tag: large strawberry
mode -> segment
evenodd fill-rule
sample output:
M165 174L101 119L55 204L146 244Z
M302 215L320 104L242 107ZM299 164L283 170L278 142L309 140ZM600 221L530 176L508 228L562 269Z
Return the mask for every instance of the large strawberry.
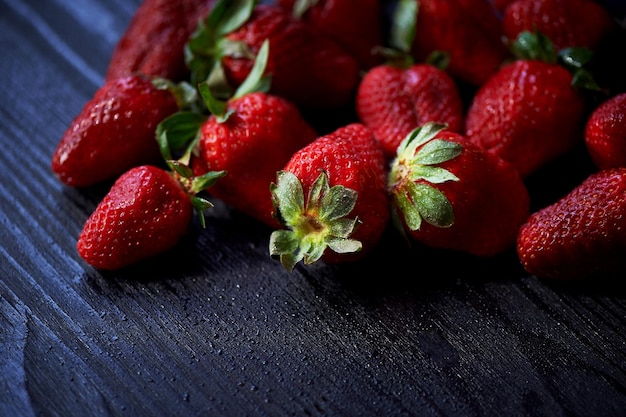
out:
M480 85L495 73L509 55L501 40L501 25L498 17L488 0L418 0L417 23L413 52L418 62L424 60L435 51L447 52L450 56L450 62L448 70L450 74L467 83L474 86Z
M492 256L514 247L518 228L529 216L529 197L528 190L514 167L505 161L480 149L460 134L446 130L444 124L428 123L412 131L399 146L397 158L393 162L389 176L388 189L394 203L392 213L394 223L399 230L415 240L430 247L460 251L478 256Z
M622 278L626 272L626 236L624 232L626 228L626 167L603 170L592 174L570 192L555 203L539 210L531 215L527 222L520 228L517 243L517 251L521 262L526 271L541 278L558 280L581 279L612 275Z
M133 166L145 164L159 164L161 158L155 137L155 129L163 119L179 110L179 95L169 82L154 82L149 78L136 75L108 80L83 107L81 111L73 120L62 136L53 154L51 164L52 170L59 179L67 185L79 187L90 186L103 181L113 179Z
M514 40L524 31L539 31L550 39L557 50L570 47L585 47L593 49L597 46L605 35L615 28L615 23L607 10L599 2L592 0L517 0L512 2L503 10L502 27L503 35L509 39Z
M520 58L505 66L480 87L474 96L465 115L465 135L476 145L512 163L525 178L542 166L581 143L586 105L582 87L589 78L575 76L561 63L576 62L580 54L557 55L548 39L538 33L524 32L515 44Z
M414 13L405 12L401 19L395 20L390 41L391 45L386 51L388 61L371 69L364 74L357 90L355 106L359 120L372 130L388 159L395 157L398 145L411 131L427 122L445 123L451 131L460 132L463 128L464 107L459 90L455 81L445 70L445 60L443 64L433 62L415 63L409 53L413 39L411 35L414 31ZM402 11L397 8L396 16Z
M370 130L362 124L354 123L339 128L333 132L320 137L294 154L282 170L276 174L277 182L272 184L272 192L277 216L285 228L274 231L270 238L270 255L278 257L285 268L290 271L300 261L309 264L322 260L328 263L350 262L364 257L378 244L389 218L389 205L385 189L386 165L383 153Z
M317 132L305 121L297 107L289 101L281 97L257 90L257 88L268 88L262 76L268 53L268 42L264 42L256 61L257 65L242 88L229 99L222 101L213 97L206 83L201 84L201 90L212 113L208 119L201 124L192 162L196 174L200 175L208 171L227 171L227 175L214 185L209 191L214 196L219 198L230 206L272 227L279 226L272 214L273 208L269 187L276 174L295 152L312 141L317 137Z
M270 93L284 97L301 107L323 109L340 107L349 103L353 96L359 79L359 65L357 60L334 40L309 24L293 17L287 10L272 4L257 4L252 0L235 1L231 0L218 0L209 16L202 23L192 37L187 47L188 64L192 70L192 83L208 80L212 84L221 85L223 89L239 87L248 76L254 64L254 59L265 40L270 40L270 53L266 70L272 77Z
M381 56L375 53L375 49L383 45L382 9L380 0L277 0L276 4L292 12L295 17L305 21L337 41L341 45L359 61L362 69L368 69L381 63Z
M200 19L205 17L214 0L143 0L133 16L126 30L116 45L107 68L106 79L114 79L138 73L165 78L175 81L182 81L188 79L189 71L185 62L184 52L185 44L195 29Z
M120 176L84 224L76 245L80 257L94 267L107 270L119 269L162 253L174 247L187 232L191 221L194 208L203 209L211 206L210 202L195 196L199 192L211 184L224 173L210 173L200 181L190 178L184 178L174 171L170 172L158 167L147 165L132 168Z
M626 167L626 92L611 97L594 109L586 123L585 130L585 143L588 151L593 161L598 168L605 169L619 167Z

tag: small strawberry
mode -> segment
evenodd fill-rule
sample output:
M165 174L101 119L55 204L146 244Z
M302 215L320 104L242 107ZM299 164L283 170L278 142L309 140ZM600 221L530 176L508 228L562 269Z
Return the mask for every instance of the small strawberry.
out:
M84 106L65 131L52 156L51 167L55 175L64 183L71 186L82 187L90 186L103 181L112 179L134 166L145 164L159 164L161 158L155 137L155 129L160 121L179 110L179 100L174 88L169 88L167 83L162 83L137 75L108 80Z
M266 70L272 78L270 93L286 98L300 107L319 109L337 108L348 104L353 97L359 78L359 65L355 58L340 46L337 42L309 24L294 18L287 10L272 4L256 4L253 0L234 1L230 0L218 0L209 16L201 24L187 45L188 64L192 70L192 83L208 80L211 84L222 85L227 92L239 87L248 76L254 64L254 59L265 40L269 40L271 50Z
M593 86L581 67L589 58L585 50L565 50L557 54L549 40L539 33L524 32L513 46L519 58L502 68L480 87L472 99L465 116L465 135L476 145L512 163L525 178L542 166L573 148L577 144L583 141L582 135L586 106L584 90ZM577 73L573 74L564 66L564 62L575 62Z
M385 51L389 61L371 69L364 74L358 87L355 102L356 110L359 120L373 132L388 159L395 157L398 145L414 129L430 121L447 124L449 130L459 132L463 129L464 107L458 86L445 70L445 62L441 64L428 62L415 64L410 54L411 35L414 31L414 19L410 20L415 13L405 12L400 20L394 21L394 28L390 47ZM396 9L396 16L402 11ZM399 24L406 25L400 28Z
M274 231L270 238L270 255L279 257L282 264L290 272L299 261L309 264L322 260L328 263L350 262L363 258L377 245L386 227L389 217L389 205L385 189L386 165L383 153L373 135L363 124L354 123L339 128L333 132L320 137L294 154L282 171L277 172L277 180L271 187L277 216L286 228Z
M106 79L111 80L139 73L150 76L164 78L178 82L188 79L189 71L185 62L184 52L185 44L195 29L200 19L205 17L214 0L143 0L133 16L128 27L114 48L106 74Z
M195 173L199 175L209 171L225 171L229 173L209 190L210 194L220 199L232 207L272 227L279 226L272 214L273 208L269 187L276 174L296 151L317 138L317 133L304 119L296 106L284 98L256 90L257 86L268 88L262 76L267 59L269 42L265 42L256 61L257 65L250 75L244 87L227 100L221 101L213 97L206 84L201 84L201 90L212 112L211 116L201 124L192 162ZM246 84L251 86L248 91Z
M591 114L587 121L585 129L585 141L587 149L596 166L601 169L605 169L619 167L626 167L626 93L620 93L608 99L597 107Z
M527 272L541 278L559 280L576 280L594 277L615 275L622 278L626 270L626 234L626 166L593 173L569 193L556 202L533 213L525 224L521 226L517 241L517 250L521 263Z
M381 15L382 9L380 0L277 0L276 4L290 11L297 18L304 20L330 37L334 39L357 59L362 69L368 69L381 63L381 57L374 52L375 48L380 47L383 43L383 33Z
M527 31L538 31L550 39L557 50L572 47L583 47L594 49L600 42L605 35L615 28L615 23L607 10L599 2L591 0L517 0L510 3L504 10L502 20L502 30L505 37L512 40L516 39L520 33Z
M460 251L479 256L492 256L514 247L518 228L529 216L529 196L528 191L517 171L507 162L480 149L461 135L445 129L445 125L430 122L410 133L399 146L397 157L392 164L388 182L388 190L393 202L392 217L397 228L411 238L430 247Z
M162 253L174 247L186 233L190 225L194 206L200 209L211 207L211 203L194 196L198 192L211 184L224 173L211 173L200 181L187 179L187 181L178 175L155 166L143 165L132 168L120 176L87 220L78 238L77 249L81 258L94 267L106 270L119 269Z
M481 85L496 71L509 56L507 49L501 41L501 25L497 14L488 0L418 0L417 17L417 22L413 52L417 62L423 61L436 50L448 53L450 57L450 62L448 70L451 75L473 86Z

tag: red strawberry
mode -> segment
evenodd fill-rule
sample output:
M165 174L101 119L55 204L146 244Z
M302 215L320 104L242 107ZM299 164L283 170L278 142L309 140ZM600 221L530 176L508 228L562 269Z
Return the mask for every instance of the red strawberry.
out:
M273 227L278 225L272 215L273 207L268 185L275 179L276 171L282 168L294 152L317 138L317 133L303 118L295 105L283 98L256 91L228 101L227 111L232 113L223 121L212 115L201 127L199 140L193 165L196 174L201 174L207 171L219 171L224 170L229 173L209 190L212 195L219 198L232 207Z
M277 182L271 187L277 215L286 228L274 231L270 239L270 255L279 257L284 267L289 271L300 261L309 264L322 260L328 263L350 262L364 257L378 244L389 218L389 206L385 189L386 165L383 154L372 133L363 124L353 123L320 137L294 154L282 170L277 173Z
M132 168L120 176L87 220L78 238L77 249L80 256L89 264L97 268L111 270L118 269L152 257L173 248L187 232L192 218L194 204L189 193L199 191L190 186L187 192L173 174L155 166L144 165ZM211 204L204 202L203 208ZM220 173L212 179L219 178Z
M155 139L155 128L161 120L177 111L179 107L175 94L168 88L157 86L149 79L136 75L107 81L84 106L80 113L75 117L63 135L53 154L51 164L52 170L63 183L72 186L81 187L90 186L105 180L113 179L133 166L157 163L161 160L159 148Z
M387 62L371 69L363 75L356 94L355 107L358 118L372 131L379 142L387 159L394 159L399 144L411 131L427 122L437 122L447 124L449 130L460 132L463 127L464 107L459 90L455 81L445 70L447 60L435 60L441 56L433 54L427 62L416 64L410 54L415 25L415 12L411 9L403 9L404 5L410 7L411 3L400 3L396 8L388 47L382 50Z
M488 0L418 0L417 24L413 52L417 62L425 60L433 51L442 51L450 54L450 63L448 69L451 75L474 86L480 85L497 70L509 55L507 50L501 40L501 26L498 16Z
M189 75L189 70L186 66L184 55L184 46L195 29L200 19L205 17L209 10L213 0L143 0L133 16L128 27L116 45L107 69L106 79L110 80L138 73L165 78L175 81L181 81L187 79Z
M219 18L223 16L240 18L247 15L239 10L254 5L253 1L234 2L226 0L219 0L210 15L190 41L188 47L189 66L193 69L192 80L203 81L208 77L212 82L221 75L232 88L239 87L248 76L254 64L254 59L265 40L270 40L270 54L266 70L272 77L270 93L284 97L301 107L323 109L340 107L348 104L353 97L359 78L359 65L355 58L332 39L310 25L293 17L288 11L275 5L260 4L250 9L249 18L234 21ZM216 70L216 63L220 65L223 72ZM227 12L223 9L229 7L236 9Z
M334 39L358 60L362 69L368 69L381 63L381 57L372 51L383 44L383 37L381 15L382 9L380 0L319 0L315 1L307 0L277 0L276 4L292 12L296 17L300 18Z
M367 71L358 88L356 99L356 109L360 121L373 131L388 159L393 158L400 143L411 131L429 121L433 121L447 124L449 130L459 132L463 129L464 108L458 88L453 79L443 70L429 64L414 64L407 68L384 64Z
M626 234L626 166L593 173L579 185L558 201L532 214L526 223L520 228L517 243L517 251L521 262L526 271L541 278L558 280L581 279L614 274L622 278L626 270Z
M527 189L517 171L507 162L480 149L460 134L445 130L445 125L429 123L412 131L398 148L398 155L391 167L388 187L395 207L392 213L396 226L413 239L430 247L460 251L479 256L492 256L514 247L518 228L529 216L529 197Z
M595 48L606 34L615 27L615 23L607 10L598 2L591 0L516 0L507 6L503 13L502 28L503 34L509 39L515 40L521 32L528 31L538 31L549 38L558 50L569 47L580 47Z
M596 108L592 113L587 121L585 131L585 142L589 153L596 166L601 169L605 169L619 167L626 167L626 93L621 93L610 98Z
M582 134L584 122L585 99L580 89L572 85L574 80L572 73L559 63L555 56L546 56L546 60L534 59L519 59L502 68L477 90L465 115L465 135L476 145L512 163L518 170L522 176L526 177L548 162L570 150L577 144L582 142ZM535 35L540 42L550 42L539 35L524 33L525 44L532 44Z

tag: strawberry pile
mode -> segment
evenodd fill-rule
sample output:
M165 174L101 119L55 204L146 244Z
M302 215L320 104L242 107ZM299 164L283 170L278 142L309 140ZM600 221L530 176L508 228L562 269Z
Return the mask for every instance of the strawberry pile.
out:
M114 50L103 84L66 129L52 157L51 169L60 181L71 187L89 187L109 181L113 184L86 222L77 240L78 255L92 267L113 271L150 258L174 248L192 225L194 209L205 227L204 211L212 207L212 197L271 228L268 253L290 271L298 264L354 262L373 252L389 225L411 244L488 258L514 249L525 271L541 278L565 280L626 273L626 109L626 87L610 76L602 59L608 44L624 32L608 7L592 0L403 0L272 0L144 0ZM578 185L538 207L528 182L554 161L582 146L595 166Z

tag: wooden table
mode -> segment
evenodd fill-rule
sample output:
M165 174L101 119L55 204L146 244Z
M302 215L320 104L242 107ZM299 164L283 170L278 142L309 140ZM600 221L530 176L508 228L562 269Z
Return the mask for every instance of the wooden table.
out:
M409 248L390 230L377 251L365 260L352 265L298 267L290 274L268 255L269 229L217 202L205 230L197 227L177 249L144 265L106 274L88 266L76 255L75 242L82 225L106 191L106 185L80 190L63 186L50 172L50 158L63 132L101 83L111 52L138 5L140 0L0 0L0 168L0 416L30 416L626 416L626 294L617 283L599 278L577 285L555 285L524 273L513 250L493 259L481 259L418 247ZM546 193L546 177L528 180L535 199L553 198L559 187ZM564 180L552 167L548 171L564 189L577 181L586 168ZM562 162L574 166L578 154Z

